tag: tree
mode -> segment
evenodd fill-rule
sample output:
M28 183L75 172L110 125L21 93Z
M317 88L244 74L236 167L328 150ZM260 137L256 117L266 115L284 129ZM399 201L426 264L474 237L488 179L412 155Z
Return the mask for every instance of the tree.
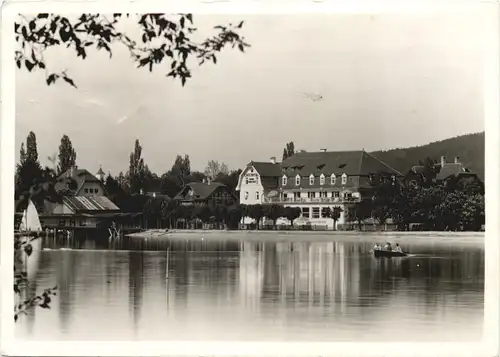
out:
M284 211L283 206L275 204L271 204L269 205L265 205L263 208L263 212L264 216L273 221L273 227L275 230L276 226L276 223L277 219L284 216Z
M330 218L334 221L333 226L333 230L336 230L336 223L340 218L341 214L343 211L342 207L336 206L332 208L328 207L324 207L322 210L322 217L329 218Z
M362 231L362 222L366 219L371 217L371 200L362 200L355 204L348 209L347 213L348 217L347 221L356 221L358 224L358 229Z
M292 141L288 143L287 142L286 146L283 151L283 156L282 160L284 161L287 158L295 154L294 142Z
M237 185L238 183L239 177L242 171L243 170L239 169L237 170L232 170L229 174L219 173L215 179L215 181L219 182L227 186L231 193L235 194Z
M67 135L63 135L61 139L61 143L59 147L59 151L58 160L59 158L58 173L60 174L72 167L76 165L76 153L73 147L70 139Z
M125 193L118 180L117 180L110 174L108 174L105 179L104 184L105 189L108 195L111 199L113 201L116 199L125 195Z
M293 227L293 223L295 219L299 218L301 215L301 209L298 207L285 207L284 212L284 216L291 222L291 226Z
M210 160L207 165L204 172L205 176L209 179L213 181L215 181L218 176L223 175L227 175L229 174L229 170L226 164L224 163L219 163L218 161L214 160Z
M191 78L191 71L188 65L190 58L194 57L200 66L208 61L217 63L217 54L227 47L237 48L242 52L250 45L236 32L243 27L243 23L214 26L216 34L197 43L193 35L196 31L192 14L180 14L176 15L154 14L133 15L129 14L114 14L109 17L102 14L83 14L77 17L67 17L55 14L41 13L35 16L19 15L14 27L17 46L15 53L16 66L30 71L45 70L46 84L50 85L61 79L76 88L74 80L69 77L66 71L58 72L50 71L44 57L44 52L53 47L65 47L75 52L77 58L86 59L90 49L105 50L112 59L113 45L125 47L138 68L144 67L150 70L167 62L169 70L166 77L179 78L183 86L187 79ZM131 38L119 28L126 22L135 22L138 26L140 41Z
M235 204L228 207L227 214L228 214L227 225L229 229L234 229L238 228L240 222L242 217L243 217L243 210L242 206L238 204Z
M36 136L34 132L30 132L26 141L26 151L24 148L24 144L21 145L20 154L20 161L16 168L15 183L15 197L17 198L21 195L25 195L29 193L35 185L41 183L43 174L43 170L38 160ZM41 201L39 200L40 196L33 196L33 201L38 208Z
M146 172L143 158L141 158L142 148L137 138L135 142L134 151L130 155L130 161L128 175L128 182L130 189L130 193L139 193L144 187Z
M247 208L247 212L248 216L256 221L256 227L258 231L260 223L260 222L264 216L264 212L263 207L261 204L257 204L253 205L248 205Z

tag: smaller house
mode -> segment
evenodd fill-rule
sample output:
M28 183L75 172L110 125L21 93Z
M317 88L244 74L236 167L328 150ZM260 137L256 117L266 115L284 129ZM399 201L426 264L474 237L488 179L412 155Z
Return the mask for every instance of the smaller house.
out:
M201 182L192 182L187 184L173 199L184 205L205 204L210 206L214 206L218 204L231 205L235 203L236 199L227 186L221 183L208 181Z
M104 176L101 168L96 175L100 177L99 178L94 175L85 169L79 169L76 165L63 172L59 177L59 181L55 187L56 191L63 193L64 195L85 196L105 196L106 193L103 181L100 178Z
M445 186L456 185L454 186L466 190L471 190L475 192L484 192L484 185L478 175L472 172L460 161L458 156L454 158L453 162L447 162L445 156L441 156L440 162L434 164L432 169L434 172L433 182ZM415 165L411 169L405 177L405 181L411 185L418 185L422 182L424 173L426 169L425 165Z

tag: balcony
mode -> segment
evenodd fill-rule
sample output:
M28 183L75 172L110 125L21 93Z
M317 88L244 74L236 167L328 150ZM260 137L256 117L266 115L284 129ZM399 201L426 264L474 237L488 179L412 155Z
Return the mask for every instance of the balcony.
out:
M337 197L325 197L319 198L321 197L307 198L288 198L275 197L271 198L264 198L264 203L275 204L285 204L296 203L300 204L323 203L355 203L360 202L361 199L358 197L347 197L343 198Z

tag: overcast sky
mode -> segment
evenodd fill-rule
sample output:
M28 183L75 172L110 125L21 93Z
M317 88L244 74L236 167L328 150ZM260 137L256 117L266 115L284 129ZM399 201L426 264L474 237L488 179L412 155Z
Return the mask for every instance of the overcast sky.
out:
M62 48L46 55L49 68L55 70L66 69L78 86L77 90L61 82L47 88L43 73L16 72L16 161L20 145L31 129L37 134L39 155L43 164L48 164L47 157L56 153L62 134L69 135L77 152L77 164L94 172L102 165L103 170L114 174L127 170L129 157L136 138L142 143L144 160L154 172L162 173L170 168L177 154L189 154L193 169L203 170L208 160L215 159L227 163L230 168L241 168L251 160L267 160L272 156L281 157L285 143L293 139L296 147L310 151L363 149L368 151L420 145L458 135L484 130L482 84L481 20L471 15L309 15L272 15L194 16L202 35L210 35L215 24L246 20L242 33L252 46L245 54L230 49L219 55L218 65L208 64L194 71L194 77L183 89L180 83L164 76L168 69L151 73L144 69L136 69L126 52L116 47L112 61L105 53L91 52L84 62ZM320 94L324 99L314 102L304 96L303 92Z

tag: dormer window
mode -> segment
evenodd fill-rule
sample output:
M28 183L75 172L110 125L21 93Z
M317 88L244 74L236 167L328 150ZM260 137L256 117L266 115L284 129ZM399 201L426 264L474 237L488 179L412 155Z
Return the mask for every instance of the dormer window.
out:
M285 174L282 178L282 186L286 186L287 184L287 178Z
M301 181L300 175L297 175L295 178L295 185L298 186L300 185L300 181Z
M348 184L347 183L347 175L344 173L342 176L341 180L343 181L341 181L342 185Z
M336 176L335 174L331 174L331 179L330 177L331 181L331 185L335 185L336 183Z
M325 178L324 174L321 174L320 179L320 185L324 185L325 183Z
M313 174L311 174L309 178L309 183L310 185L314 185L314 182L315 178Z

